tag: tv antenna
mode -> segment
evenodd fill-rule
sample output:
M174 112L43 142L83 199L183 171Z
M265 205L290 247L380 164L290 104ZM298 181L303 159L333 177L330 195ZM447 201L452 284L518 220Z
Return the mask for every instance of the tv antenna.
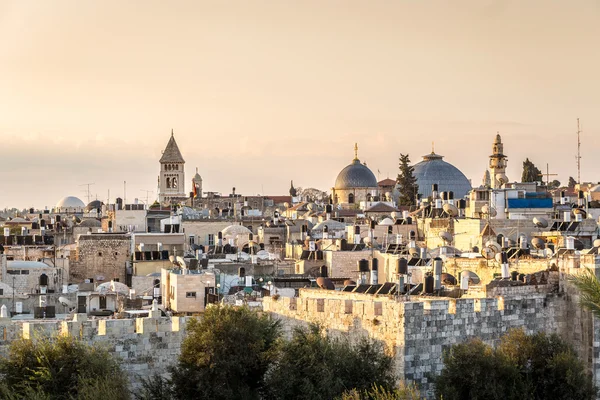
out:
M146 192L146 204L148 205L149 198L149 194L154 193L153 191L149 190L145 190L141 189L142 192Z
M546 177L546 184L547 188L549 186L549 182L550 176L557 176L558 174L553 173L549 173L549 164L547 163L546 173L539 174L539 176L544 177Z
M82 184L78 186L87 186L86 194L87 198L87 202L90 203L91 199L91 197L90 186L96 184L94 183L85 183L87 184Z
M577 119L577 163L578 179L577 181L580 185L581 183L580 173L581 169L581 162L580 147L581 149L580 135L582 132L580 129L580 121L578 117Z

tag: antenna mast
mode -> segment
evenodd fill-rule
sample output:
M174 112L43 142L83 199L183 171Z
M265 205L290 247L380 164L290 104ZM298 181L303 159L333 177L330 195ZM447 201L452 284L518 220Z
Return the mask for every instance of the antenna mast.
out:
M87 186L86 196L87 196L88 203L90 203L91 199L90 186L96 184L94 183L85 183L87 184L82 184L78 186Z
M577 146L578 144L577 151L577 161L578 179L578 183L581 184L580 172L581 170L581 159L580 150L581 146L580 137L581 130L580 129L580 125L579 118L577 118L577 142L578 140Z

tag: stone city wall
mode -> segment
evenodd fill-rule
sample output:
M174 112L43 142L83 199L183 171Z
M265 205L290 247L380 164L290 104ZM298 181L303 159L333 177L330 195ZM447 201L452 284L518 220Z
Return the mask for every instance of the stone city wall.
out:
M289 335L295 326L305 326L309 323L319 323L332 335L367 336L383 342L395 361L397 375L402 379L420 384L425 393L431 394L428 375L439 373L443 367L442 358L443 352L455 344L477 337L492 345L497 344L502 334L513 328L522 328L529 334L536 332L557 333L571 342L588 363L597 380L599 370L597 353L600 347L600 342L591 340L596 336L587 316L573 310L580 307L568 300L566 295L544 290L538 285L537 293L511 293L509 288L503 288L505 296L493 298L465 299L443 299L418 297L402 298L398 301L393 297L334 292L301 288L299 298L264 298L264 309L282 321L285 333Z
M155 374L163 375L167 373L167 367L176 363L185 333L185 328L190 317L169 317L126 319L106 319L88 320L83 314L77 314L73 321L59 321L45 322L41 320L18 323L0 320L0 355L7 355L11 341L22 338L35 340L38 336L66 335L79 338L88 343L105 347L111 354L121 360L121 367L129 375L130 387L134 389L140 385L142 378L148 378Z

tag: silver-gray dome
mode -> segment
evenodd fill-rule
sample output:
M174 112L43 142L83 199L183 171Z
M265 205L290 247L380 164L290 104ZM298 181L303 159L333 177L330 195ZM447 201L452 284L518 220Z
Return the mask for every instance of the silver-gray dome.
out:
M338 175L335 182L335 189L364 188L377 188L378 186L377 179L371 170L366 166L360 163L359 159L354 159L352 163L344 168Z
M432 195L432 184L438 184L438 191L443 192L454 191L454 198L463 198L472 188L470 182L462 172L450 163L443 161L443 156L433 153L422 157L424 160L414 165L414 175L419 186L419 192L424 198Z

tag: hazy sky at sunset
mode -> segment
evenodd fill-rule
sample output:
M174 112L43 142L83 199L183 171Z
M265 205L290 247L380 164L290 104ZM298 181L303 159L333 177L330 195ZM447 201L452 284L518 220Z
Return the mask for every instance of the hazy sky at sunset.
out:
M582 118L582 180L600 181L600 163L595 158L600 146L600 0L433 1L427 0L357 1L197 1L52 1L0 0L0 207L52 207L62 196L75 195L86 201L83 184L94 182L91 191L101 199L123 195L123 181L127 181L127 200L146 197L144 190L156 191L158 160L173 128L186 162L187 191L196 166L204 179L204 190L229 193L233 185L243 194L286 194L292 178L297 185L329 190L338 172L353 159L353 142L359 142L361 159L381 178L396 176L398 153L408 153L416 163L432 146L479 186L496 131L501 132L509 159L508 179L520 180L522 161L527 157L544 170L547 162L562 182L576 174L576 117Z

